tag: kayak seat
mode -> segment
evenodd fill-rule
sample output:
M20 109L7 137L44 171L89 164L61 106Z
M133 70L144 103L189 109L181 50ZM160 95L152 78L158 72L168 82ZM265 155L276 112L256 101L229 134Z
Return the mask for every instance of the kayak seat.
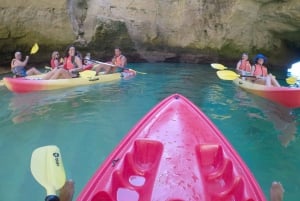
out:
M215 171L210 173L210 174L207 175L207 179L209 180L213 180L219 178L220 178L225 174L230 174L233 170L233 165L231 161L227 159L225 159L222 167L221 167Z
M138 201L139 195L139 194L136 190L131 187L128 181L126 181L122 175L122 172L119 170L117 170L113 172L112 176L111 185L110 184L111 188L108 192L105 193L112 195L112 199L110 200L108 199L107 201L120 201L124 200L125 201L124 198L135 201L135 200ZM92 201L98 201L96 199ZM101 201L103 200L98 200ZM137 200L136 198L137 196Z
M218 171L218 169L220 169L224 168L224 158L223 151L222 147L218 144L200 144L196 146L196 151L198 162L200 163L201 171L204 175L208 175L214 172Z
M220 169L224 171L222 171L215 173L211 176L211 178L209 176L205 178L211 179L207 182L212 190L212 192L223 192L224 190L225 189L230 188L234 185L236 181L237 183L236 179L239 179L239 176L235 176L233 172L232 162L228 162L224 169Z
M244 183L241 177L236 177L231 185L226 185L220 188L215 188L212 192L212 200L217 201L229 201L234 200L245 201L249 201L252 199L245 199L244 187Z
M246 201L252 201L252 199L245 199L245 192L244 182L241 177L235 173L232 161L224 156L223 150L221 145L217 144L200 144L196 146L196 153L199 164L202 174L207 182L207 188L209 193L212 196L212 200L217 201L229 201L233 200Z
M146 171L150 170L153 171L153 168L157 168L158 165L160 161L162 155L163 147L162 143L158 141L146 139L138 139L134 141L133 159L136 166L139 170Z
M113 195L113 199L119 200L114 197L118 194L118 192L127 196L133 196L131 200L135 200L136 194L143 196L138 199L141 200L149 200L151 195L151 190L153 187L160 161L162 156L163 146L161 142L153 140L145 139L137 139L133 144L133 149L129 152L125 154L124 160L121 167L120 167L113 172L111 183L111 195ZM130 189L132 191L127 191Z

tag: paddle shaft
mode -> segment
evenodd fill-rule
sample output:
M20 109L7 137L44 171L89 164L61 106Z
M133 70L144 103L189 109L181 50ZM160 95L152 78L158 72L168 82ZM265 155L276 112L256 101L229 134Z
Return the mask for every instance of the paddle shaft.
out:
M87 60L95 63L102 64L114 67L121 68L125 70L129 70L129 68L128 68L117 66L113 64L102 62L94 60L89 59L85 59ZM136 73L144 74L148 74L147 73L141 72L135 70Z
M256 76L246 75L238 75L241 77L245 77L258 78Z
M261 79L259 77L250 75L238 75L241 77L247 77ZM286 78L275 78L278 80L286 80Z
M98 64L102 64L107 65L112 67L116 67L124 69L126 69L126 68L114 65L114 64L107 63L94 60L88 59L84 59Z
M248 75L240 75L240 77L248 77L255 78L259 79L259 77ZM275 79L282 80L286 80L286 78L277 78Z
M242 77L252 77L256 78L256 76L249 76L239 75ZM288 78L275 78L278 80L286 80ZM272 76L274 76L273 74Z

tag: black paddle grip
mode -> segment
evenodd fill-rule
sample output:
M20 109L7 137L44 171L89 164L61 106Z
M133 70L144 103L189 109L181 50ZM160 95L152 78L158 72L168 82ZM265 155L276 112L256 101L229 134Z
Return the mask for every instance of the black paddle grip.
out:
M45 199L45 201L60 201L59 197L55 195L48 195Z

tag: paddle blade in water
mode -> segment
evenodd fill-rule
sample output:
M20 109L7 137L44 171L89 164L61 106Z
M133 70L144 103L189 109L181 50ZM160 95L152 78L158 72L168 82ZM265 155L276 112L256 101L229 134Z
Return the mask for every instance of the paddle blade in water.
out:
M218 71L216 72L218 77L223 80L233 80L241 76L232 71L228 70L221 70L223 71Z
M218 63L213 63L212 62L211 67L218 70L224 70L228 68L223 65Z
M56 146L52 145L50 146L46 146L38 148L37 149L33 151L31 159L31 171L35 179L46 189L47 193L47 195L55 195L57 190L58 190L63 187L66 181L66 177L59 148Z
M79 76L86 79L90 79L96 76L96 71L90 70L87 70L83 71L79 73L81 75Z
M32 47L30 53L30 54L34 54L38 52L39 48L38 44L36 42Z
M296 83L297 82L297 78L295 77L288 77L287 79L286 77L286 82L290 85L292 85Z

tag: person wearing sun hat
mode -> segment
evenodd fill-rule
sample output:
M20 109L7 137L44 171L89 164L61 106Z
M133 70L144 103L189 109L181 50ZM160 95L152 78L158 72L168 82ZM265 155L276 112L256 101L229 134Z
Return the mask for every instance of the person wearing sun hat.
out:
M280 85L276 79L273 75L268 73L267 67L266 67L262 64L266 63L267 59L263 54L257 54L254 59L254 63L256 63L252 66L251 75L252 75L256 77L256 79L252 80L254 82L258 84L266 85L267 86L273 86L280 87Z

